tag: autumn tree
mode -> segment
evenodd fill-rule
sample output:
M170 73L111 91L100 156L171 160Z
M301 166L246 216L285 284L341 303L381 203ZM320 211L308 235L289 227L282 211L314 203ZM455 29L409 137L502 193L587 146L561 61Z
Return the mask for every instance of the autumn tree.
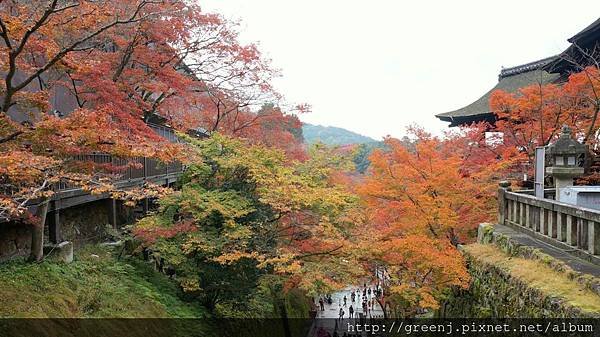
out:
M91 190L96 193L114 191L111 177L115 175L111 168L92 175L95 171L90 165L73 159L73 155L96 152L125 156L141 156L172 157L176 149L151 132L134 113L123 119L120 108L128 105L117 99L122 96L113 95L110 103L97 101L80 102L66 118L58 118L57 104L64 103L58 89L70 74L93 66L96 61L89 53L105 48L115 40L117 29L156 19L171 5L163 1L53 1L34 3L27 1L7 1L0 3L0 72L3 81L0 87L0 180L1 187L0 206L0 218L27 222L42 229L44 219L36 219L29 211L29 204L40 202L42 211L52 193L52 186L60 181ZM31 254L38 260L41 253L37 244ZM154 187L144 186L138 191L142 194ZM121 195L135 195L120 191ZM74 84L79 80L70 81Z
M352 268L349 239L349 234L359 214L356 210L357 198L331 180L332 173L346 167L347 160L322 148L312 149L310 158L304 162L288 161L283 152L260 145L248 145L241 141L221 136L215 135L207 141L189 140L204 160L190 166L183 175L181 190L161 200L159 212L142 220L136 225L134 232L176 271L183 289L198 298L210 308L224 310L234 300L241 309L250 302L243 299L260 284L266 284L277 304L281 302L281 296L290 289L299 288L313 295L345 286L357 268ZM286 316L280 304L273 309L281 315Z
M495 209L493 195L487 186L488 174L492 174L504 164L496 158L491 162L480 163L472 159L489 151L480 148L479 143L467 140L474 134L464 133L441 139L430 135L420 129L411 129L414 140L411 145L392 138L385 139L388 151L376 150L369 158L371 162L369 173L359 187L359 192L366 204L372 228L365 234L365 247L378 264L386 266L391 278L387 284L388 296L381 301L382 306L389 305L400 316L414 316L420 309L436 309L445 292L454 286L467 287L469 279L461 254L455 248L458 243L469 242L478 223L488 220Z
M32 222L27 206L33 200L42 200L52 193L50 187L59 181L81 186L99 193L110 191L117 197L136 198L156 194L156 187L147 186L135 192L117 191L111 183L123 168L99 167L93 163L83 163L73 160L73 155L97 152L123 157L148 156L167 161L184 158L181 146L167 142L152 131L147 123L155 117L181 130L206 126L208 130L217 130L231 116L231 129L237 132L256 125L256 113L250 110L249 97L253 97L251 105L258 105L259 97L273 99L276 95L268 83L272 73L255 46L244 46L238 42L234 26L218 15L203 12L195 2L158 0L98 1L78 1L54 0L42 4L25 1L8 1L0 3L0 73L4 82L0 87L0 151L2 194L0 213L1 218ZM280 111L268 115L271 121L284 121L289 117ZM224 113L221 109L225 101L238 108ZM214 95L224 95L222 100L214 100ZM265 136L255 132L249 136ZM279 133L286 140L287 133Z
M547 145L558 136L563 125L571 127L577 137L588 144L596 144L598 140L597 134L600 123L598 116L600 109L600 74L596 65L583 68L581 72L570 75L567 82L559 84L536 84L522 88L517 93L510 93L499 90L494 92L490 100L490 107L497 115L496 130L504 133L504 141L509 145L515 146L532 157L535 147Z

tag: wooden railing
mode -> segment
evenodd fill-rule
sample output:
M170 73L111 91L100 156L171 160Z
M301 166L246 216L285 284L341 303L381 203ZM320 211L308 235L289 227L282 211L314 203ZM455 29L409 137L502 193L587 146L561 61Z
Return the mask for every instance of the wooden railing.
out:
M498 223L517 226L534 232L547 239L562 243L593 255L600 255L600 211L563 203L550 199L543 199L530 195L510 191L508 184L501 184L498 195L499 209Z
M143 157L124 158L120 158L107 154L88 154L73 156L73 160L83 162L81 163L89 162L97 166L107 165L112 168L117 168L114 174L117 175L115 182L122 181L151 178L166 175L179 173L183 171L183 167L180 162L162 163L156 159ZM59 191L77 188L76 185L66 182L60 182L53 187L54 191Z

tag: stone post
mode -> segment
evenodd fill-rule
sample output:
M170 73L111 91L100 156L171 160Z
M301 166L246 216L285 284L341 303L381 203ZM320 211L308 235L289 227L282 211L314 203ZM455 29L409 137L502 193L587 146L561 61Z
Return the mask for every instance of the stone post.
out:
M504 225L507 215L507 201L505 195L506 191L511 191L510 187L511 183L508 181L499 181L499 186L497 198L498 198L498 223Z
M548 146L546 151L546 155L550 160L552 166L546 168L546 173L552 175L555 184L556 194L555 199L561 202L561 195L560 191L566 187L573 186L573 179L582 175L585 173L589 156L589 150L587 145L580 143L572 137L571 129L565 125L562 129L560 136L555 143Z

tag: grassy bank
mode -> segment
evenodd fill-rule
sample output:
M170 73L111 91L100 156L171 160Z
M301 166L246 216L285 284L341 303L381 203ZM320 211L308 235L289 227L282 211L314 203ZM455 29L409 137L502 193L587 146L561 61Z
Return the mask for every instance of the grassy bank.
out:
M96 246L90 246L76 252L74 262L70 264L44 261L38 264L30 264L19 260L0 265L0 297L2 301L0 308L0 317L96 317L126 318L139 317L184 317L188 318L205 316L206 311L200 306L193 303L187 303L180 300L178 286L164 275L156 272L148 265L142 261L131 259L118 260L108 248Z

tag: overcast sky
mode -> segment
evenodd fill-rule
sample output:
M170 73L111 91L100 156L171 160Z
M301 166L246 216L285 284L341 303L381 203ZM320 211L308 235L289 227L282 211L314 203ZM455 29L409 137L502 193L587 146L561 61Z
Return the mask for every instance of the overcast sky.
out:
M276 81L277 88L292 102L305 102L312 105L313 112L300 116L304 122L342 127L378 139L386 135L403 136L407 125L416 123L437 134L448 125L436 119L435 114L457 109L474 101L495 85L501 67L511 67L557 54L568 46L567 39L600 17L600 1L537 1L526 0L464 1L337 0L199 0L205 11L220 12L227 17L242 20L242 40L257 42L265 55L273 60L274 66L282 70L283 77Z

